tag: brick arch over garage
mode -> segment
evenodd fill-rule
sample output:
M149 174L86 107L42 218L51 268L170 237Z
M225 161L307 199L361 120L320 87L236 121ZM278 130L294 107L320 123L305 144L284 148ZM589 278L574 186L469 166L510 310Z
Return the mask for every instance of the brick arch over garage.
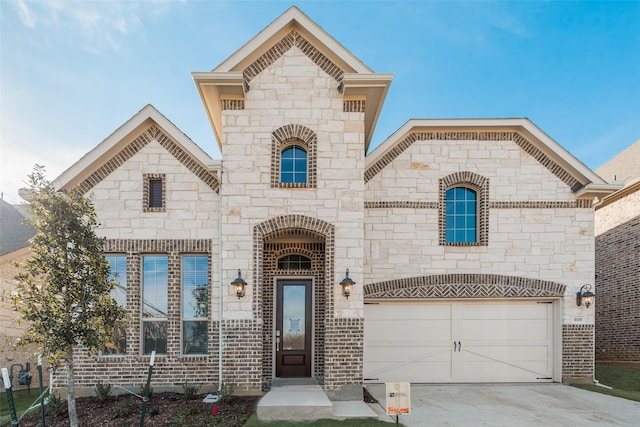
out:
M566 286L555 282L505 275L485 274L442 274L400 279L369 284L364 286L364 298L403 298L485 298L489 299L502 298L516 298L537 297L558 298L564 295Z
M273 356L271 352L274 347L274 327L276 290L274 285L279 278L292 278L297 277L313 280L313 376L317 379L319 384L325 384L325 345L326 319L333 311L334 302L332 289L334 242L335 226L319 219L300 215L288 215L271 219L256 225L253 230L254 242L255 285L253 302L257 320L263 324L262 341L263 354L262 363L262 386L264 391L270 388L274 371ZM277 260L281 255L299 253L309 257L312 261L311 269L281 270L277 268Z

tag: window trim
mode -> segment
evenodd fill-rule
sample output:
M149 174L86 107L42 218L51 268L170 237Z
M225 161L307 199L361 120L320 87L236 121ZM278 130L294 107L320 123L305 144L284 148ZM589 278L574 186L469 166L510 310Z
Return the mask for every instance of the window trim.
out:
M453 173L446 176L439 180L439 246L488 246L489 238L489 179L480 175L467 171ZM467 188L476 192L476 242L446 242L446 191L456 187L462 187Z
M283 186L306 186L309 177L308 158L309 157L306 148L296 141L291 141L291 142L282 146L280 156L280 184ZM295 163L299 160L294 156L293 160L294 166L292 170L288 171L284 171L283 166L283 157L285 152L289 150L295 150L295 148L305 153L305 169L304 174L305 180L301 182L294 181L292 182L283 182L282 177L283 173L288 173L292 174L295 180L296 175L301 174L301 171L297 171L295 167Z

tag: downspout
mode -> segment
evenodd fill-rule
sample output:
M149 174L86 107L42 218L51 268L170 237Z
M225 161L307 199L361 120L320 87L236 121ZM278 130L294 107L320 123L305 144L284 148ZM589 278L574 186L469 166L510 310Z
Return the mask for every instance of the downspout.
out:
M219 197L218 220L218 240L219 262L218 273L219 271L219 287L218 332L219 335L218 340L218 388L216 393L219 399L221 398L223 379L222 380L223 368L222 358L223 354L223 327L222 323L223 317L223 273L222 262L223 258L222 253L222 212L223 208L222 203L222 170L223 164L221 159L220 163L220 167L217 172L218 182L219 186L218 193Z

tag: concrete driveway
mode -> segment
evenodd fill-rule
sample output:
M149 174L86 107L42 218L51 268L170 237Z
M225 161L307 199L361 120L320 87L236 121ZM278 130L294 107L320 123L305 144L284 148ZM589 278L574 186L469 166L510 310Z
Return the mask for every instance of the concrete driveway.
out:
M640 402L636 402L587 391L560 384L515 384L437 385L411 384L411 414L400 416L400 422L409 427L418 426L579 426L640 426ZM385 384L369 384L365 386L384 408L385 404Z

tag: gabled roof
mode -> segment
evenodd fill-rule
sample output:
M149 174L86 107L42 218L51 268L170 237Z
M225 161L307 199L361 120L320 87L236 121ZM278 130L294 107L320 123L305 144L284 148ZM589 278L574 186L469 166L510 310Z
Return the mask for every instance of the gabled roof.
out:
M17 208L4 200L0 199L0 256L28 246L30 239L35 235L35 229L32 227L23 223L24 217Z
M580 198L604 197L620 187L608 184L529 120L524 118L512 119L411 119L386 140L366 156L365 181L369 181L412 144L416 141L434 139L442 140L453 139L497 139L512 140L564 182Z
M389 74L379 74L375 73L296 7L292 7L218 66L210 72L192 72L193 77L220 148L222 144L222 101L227 100L244 100L245 93L250 90L251 79L279 58L293 46L297 46L313 61L336 80L336 90L340 90L346 99L353 98L366 99L365 124L365 150L368 149L381 109L393 76Z
M216 176L210 171L214 162L206 153L154 107L149 104L132 117L108 137L90 151L53 181L52 185L57 189L68 189L78 185L84 192L88 191L141 149L148 143L155 140L165 147L173 156L213 189L217 191L219 186Z
M623 183L628 182L636 178L640 178L640 139L633 144L618 154L595 171L609 183L618 182Z

